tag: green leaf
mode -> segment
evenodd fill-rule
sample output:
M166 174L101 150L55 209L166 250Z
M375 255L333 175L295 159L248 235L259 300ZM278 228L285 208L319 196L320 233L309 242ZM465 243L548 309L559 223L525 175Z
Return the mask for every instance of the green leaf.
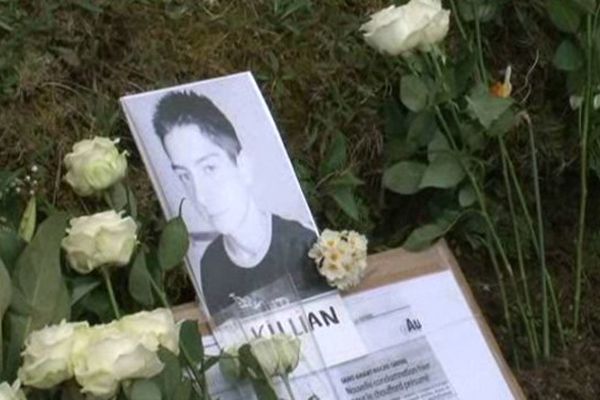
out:
M16 313L27 317L27 333L51 323L59 322L62 316L54 314L59 301L64 299L64 292L66 292L66 286L62 276L60 261L61 241L65 233L67 217L66 213L56 213L45 220L40 226L37 233L18 259L13 274L13 286L14 294L11 309Z
M415 116L410 125L407 137L407 142L412 143L418 146L426 146L432 139L438 130L435 113L426 110Z
M36 222L36 216L37 210L35 197L31 197L31 198L28 202L20 222L19 231L19 235L25 242L30 242L33 236L35 230Z
M499 118L505 111L509 109L512 104L512 100L507 98L502 98L492 95L486 86L480 85L475 88L467 98L468 106L469 111L473 114L486 129L489 129L493 122Z
M327 186L336 186L355 187L365 184L362 180L358 178L350 171L346 171L340 175L334 177L327 182Z
M359 211L354 192L352 187L346 186L334 186L329 188L329 193L339 207L350 217L355 220L359 220Z
M182 218L179 216L169 221L164 228L160 238L158 252L159 264L164 271L169 270L181 263L187 253L189 242L188 232L185 224Z
M182 371L178 357L167 349L160 347L158 354L160 359L165 366L159 377L162 388L163 398L170 399L172 394L177 392L182 382Z
M112 320L114 317L114 312L111 307L107 292L104 290L93 290L84 297L79 301L79 305L85 310L94 314L102 321L104 322Z
M438 239L444 235L446 231L441 227L435 224L428 224L414 230L403 244L403 248L409 251L413 252L420 251L432 245L433 242Z
M151 277L146 264L146 258L143 250L140 250L135 259L130 270L128 285L129 292L136 301L145 306L152 306L154 303L154 297L152 291Z
M347 159L347 148L346 139L343 134L339 133L334 136L332 141L329 146L321 168L321 175L325 176L343 168L345 166Z
M426 165L418 162L408 161L402 161L385 170L383 176L383 183L384 187L394 192L401 194L408 195L416 193L420 190L420 184L427 167Z
M399 138L403 139L406 134L406 130L404 128L404 114L400 105L395 98L388 98L383 105L383 110L385 122L384 131L387 139L391 140L394 138Z
M440 154L427 166L420 184L420 188L431 188L448 189L456 186L465 178L465 172L460 162L455 155L445 154Z
M14 268L16 261L23 250L26 243L20 238L16 232L6 227L0 226L0 257L4 262L5 266L11 274Z
M494 121L486 133L491 137L495 137L502 136L511 130L515 126L516 116L513 110L509 108L497 119Z
M4 264L0 258L0 322L4 314L8 308L10 301L12 293L12 284L10 276ZM1 362L1 356L0 359Z
M431 223L422 226L414 230L409 236L403 245L404 248L409 251L419 251L431 246L433 242L445 235L457 222L463 214L453 210L443 210L441 214Z
M185 351L192 361L197 365L203 363L204 351L201 336L199 332L197 323L195 321L185 320L181 326L180 333L180 348Z
M135 196L130 187L126 185L122 182L117 182L110 190L110 195L111 203L113 207L116 211L120 211L125 210L133 219L137 218L137 202Z
M553 59L553 63L556 68L560 70L567 71L575 71L580 69L584 64L584 56L581 50L570 40L566 39L559 46L555 54Z
M102 282L97 278L93 276L76 276L72 281L71 306L76 304L86 296L102 284Z
M184 379L177 387L173 393L171 400L190 400L190 397L192 393L192 385L190 380L188 379Z
M10 382L16 380L17 371L21 363L21 352L23 343L26 337L25 333L27 330L27 318L9 311L5 316L6 326L8 327L7 332L8 343L6 349L3 376L4 380Z
M428 146L428 160L430 163L434 161L442 155L447 155L451 151L449 143L444 134L439 131L437 131L433 139Z
M460 206L465 208L470 206L474 204L477 200L476 193L472 185L468 184L463 186L459 192L459 202Z
M551 20L559 30L570 33L575 33L581 24L582 14L577 8L571 0L547 0L546 7L547 11Z
M253 377L251 380L253 387L258 399L263 400L278 400L277 394L269 377L265 373L259 362L254 355L249 344L245 344L239 348L238 353L241 366L245 369L244 375L247 376Z
M409 75L403 77L401 81L401 91L400 96L403 104L410 110L414 112L418 112L422 110L426 107L428 99L428 90L426 85L420 78L415 75Z
M9 312L17 322L11 328L11 337L13 353L9 355L9 363L18 363L18 353L25 339L29 333L46 325L56 323L69 316L69 295L62 275L60 261L60 245L65 232L67 217L66 213L56 213L45 220L41 225L30 243L17 260L13 274L13 293Z
M12 294L11 279L5 266L0 258L0 377L2 377L4 356L3 352L4 348L3 333L3 328L2 323L4 315L10 303L11 295Z
M156 383L150 380L135 380L130 388L130 396L129 396L131 400L162 400L162 395L160 389Z
M110 202L115 211L121 211L125 209L128 203L127 198L127 188L122 182L118 182L112 186L109 193L110 198Z

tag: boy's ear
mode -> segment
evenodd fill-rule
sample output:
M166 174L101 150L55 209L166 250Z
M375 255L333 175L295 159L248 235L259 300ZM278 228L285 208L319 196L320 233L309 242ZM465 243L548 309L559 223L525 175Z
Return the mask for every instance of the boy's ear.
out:
M242 149L237 157L237 166L240 173L246 185L250 186L253 181L253 165L251 159L247 156L246 152Z

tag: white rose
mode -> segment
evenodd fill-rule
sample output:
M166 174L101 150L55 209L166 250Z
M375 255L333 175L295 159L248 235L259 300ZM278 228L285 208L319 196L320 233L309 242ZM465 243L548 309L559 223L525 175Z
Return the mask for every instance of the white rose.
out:
M0 400L27 400L23 392L20 388L20 383L18 379L12 386L5 382L0 383Z
M25 341L25 349L22 354L23 358L23 363L18 373L19 379L26 385L42 389L53 387L59 383L72 378L73 374L72 366L70 361L72 348L76 339L77 335L88 328L87 322L75 323L67 323L63 320L59 325L50 326L31 333Z
M108 188L123 178L125 175L127 167L126 152L119 153L115 145L119 140L113 141L107 138L97 137L77 142L73 147L73 151L65 156L64 163L67 169L67 173L64 178L79 196L88 196Z
M250 342L250 347L253 354L261 366L265 374L271 377L276 376L280 376L288 374L296 368L299 362L301 343L298 338L283 334L278 334L268 338L259 338Z
M70 220L70 227L67 231L68 235L62 240L62 246L66 253L70 264L74 269L83 274L88 273L97 268L105 265L122 266L128 263L134 250L137 239L136 235L137 225L131 217L122 218L117 212L112 210L92 215L76 218Z
M144 311L123 317L118 323L118 327L124 332L134 334L139 336L142 343L150 350L157 351L159 346L163 347L178 355L179 353L179 328L175 321L172 313L169 309L161 308L150 312Z
M119 387L119 383L124 380L150 378L160 373L164 366L157 354L146 347L137 335L121 331L115 322L113 324L97 326L89 329L86 337L76 345L72 354L73 369L75 378L82 388L82 392L100 399L110 399L115 395Z
M426 52L435 44L442 40L447 34L449 29L450 11L442 8L441 0L412 0L404 6L391 6L372 15L370 20L361 26L360 30L364 33L364 37L367 43L379 51L391 55L397 55L410 52L416 48Z

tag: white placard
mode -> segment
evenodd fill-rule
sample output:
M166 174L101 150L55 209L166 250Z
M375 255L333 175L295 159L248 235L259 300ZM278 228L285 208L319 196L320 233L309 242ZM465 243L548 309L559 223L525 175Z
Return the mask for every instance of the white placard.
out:
M313 374L312 380L331 382L337 394L333 397L316 392L320 399L363 400L379 399L388 400L476 400L487 399L510 400L514 398L506 381L453 274L449 270L408 280L348 296L343 299L369 353L365 356ZM250 397L240 397L240 392L221 377L217 370L208 372L215 383L214 394L222 400L246 400ZM310 386L311 376L303 376L292 382L300 394L298 398L305 399L314 391L302 389Z

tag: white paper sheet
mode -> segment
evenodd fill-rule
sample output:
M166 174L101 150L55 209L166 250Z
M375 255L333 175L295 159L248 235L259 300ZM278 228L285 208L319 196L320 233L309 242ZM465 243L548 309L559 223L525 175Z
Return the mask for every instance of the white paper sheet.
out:
M449 270L397 283L349 296L344 298L348 310L367 348L368 355L319 372L316 376L304 376L295 380L295 387L312 389L311 380L332 382L339 399L359 400L379 399L384 400L509 400L514 398L454 277ZM218 368L210 371L210 381L214 383L214 395L222 400L248 399L230 386L219 374ZM316 393L320 399L334 399L337 395ZM298 395L298 399L306 399L309 391Z

